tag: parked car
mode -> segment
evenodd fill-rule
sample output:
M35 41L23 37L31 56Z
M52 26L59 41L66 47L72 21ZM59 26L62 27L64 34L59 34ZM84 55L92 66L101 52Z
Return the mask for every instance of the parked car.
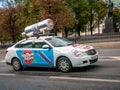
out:
M58 68L61 72L68 72L72 70L72 68L77 67L84 67L94 63L97 62L98 58L98 52L93 48L95 47L87 45L79 44L74 44L70 41L64 38L55 36L43 36L39 37L31 37L27 39L24 39L18 42L14 45L10 47L6 50L6 54L5 59L7 64L12 65L13 69L16 71L22 70L27 67L54 67Z

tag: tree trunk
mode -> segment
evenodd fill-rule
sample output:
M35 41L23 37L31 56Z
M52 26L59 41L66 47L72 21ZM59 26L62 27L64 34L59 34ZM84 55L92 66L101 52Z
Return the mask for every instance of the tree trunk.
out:
M98 16L98 34L100 34L100 21Z
M77 29L77 33L80 38L80 31L78 30Z
M93 11L91 7L90 14L90 30L92 36L93 34Z
M68 36L68 31L66 27L65 27L64 31L66 39Z
M15 33L14 29L12 29L12 40L14 44L16 42Z

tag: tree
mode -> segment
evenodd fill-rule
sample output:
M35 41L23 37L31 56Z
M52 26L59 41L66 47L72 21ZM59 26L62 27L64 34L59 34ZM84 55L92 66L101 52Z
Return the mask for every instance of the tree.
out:
M115 20L115 32L120 32L119 30L120 28L120 9L119 8L115 8L113 11L113 15Z
M99 25L102 21L106 15L107 11L106 6L108 5L104 2L102 1L104 0L87 0L88 4L88 9L89 13L88 18L89 18L90 30L92 36L93 34L94 27L95 29L97 25L98 27L98 33L100 33L99 26Z
M37 22L40 20L39 15L40 10L39 7L36 6L36 1L34 0L24 0L24 3L22 3L22 13L21 18L22 16L21 20L23 28L23 29L27 26Z
M102 20L103 22L105 15L106 17L107 11L107 4L101 0L97 0L96 2L96 6L95 11L97 15L97 22L98 30L98 34L100 34L100 25L99 27L100 23L102 23Z
M88 23L88 13L89 15L88 10L87 2L84 0L68 0L68 3L70 8L74 13L75 19L76 17L77 23L75 25L75 31L77 32L78 36L80 36L80 32L85 32L86 30L86 26Z
M93 31L95 24L95 16L96 18L95 14L96 16L95 12L96 0L87 0L88 9L87 7L88 11L88 17L90 28L91 35L93 35Z
M66 4L67 4L66 0L37 0L36 3L39 8L40 6L40 11L41 9L40 14L40 19L43 20L49 18L53 20L54 22L55 30L62 29L60 30L68 28L73 26L75 22L75 20L73 16L73 14L68 8Z
M76 23L75 27L76 31L78 34L78 36L80 36L80 32L86 32L86 27L89 26L89 30L90 30L92 36L94 28L96 28L97 24L99 28L99 25L103 19L106 14L106 4L101 0L76 0L78 1L74 0L69 0L69 6L74 13L75 15L75 17L78 22L79 23Z
M8 2L8 7L4 8L3 7L0 11L0 15L1 19L0 26L1 27L0 30L2 33L1 37L2 36L4 38L11 38L14 44L16 41L16 40L18 37L20 33L20 29L21 29L19 21L20 15L19 11L20 13L21 11L21 7L19 6L15 6L14 3L10 2Z

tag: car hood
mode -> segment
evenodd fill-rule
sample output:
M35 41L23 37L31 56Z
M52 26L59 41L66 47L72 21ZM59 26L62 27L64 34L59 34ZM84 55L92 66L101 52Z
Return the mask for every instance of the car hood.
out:
M82 44L74 44L71 46L75 49L83 51L87 51L94 48L93 46Z
M89 45L81 44L73 44L73 45L61 47L57 48L59 51L70 52L68 51L74 50L78 50L82 52L89 51L87 50L94 49L94 47Z

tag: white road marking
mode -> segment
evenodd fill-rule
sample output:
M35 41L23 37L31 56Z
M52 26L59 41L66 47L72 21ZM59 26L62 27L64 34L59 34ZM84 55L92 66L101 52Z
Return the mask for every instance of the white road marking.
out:
M120 56L118 57L112 56L114 57L110 57L110 58L120 60Z
M5 60L1 60L0 62L5 62Z
M100 59L97 61L118 61L120 60L114 59Z
M98 59L101 61L120 61L120 56L102 56Z
M108 79L102 79L90 78L81 78L69 77L62 77L50 76L52 77L48 77L52 79L57 79L70 80L77 80L88 81L92 81L103 82L107 82L116 83L120 83L120 80L116 80Z
M0 76L16 76L16 74L10 74L0 73Z

